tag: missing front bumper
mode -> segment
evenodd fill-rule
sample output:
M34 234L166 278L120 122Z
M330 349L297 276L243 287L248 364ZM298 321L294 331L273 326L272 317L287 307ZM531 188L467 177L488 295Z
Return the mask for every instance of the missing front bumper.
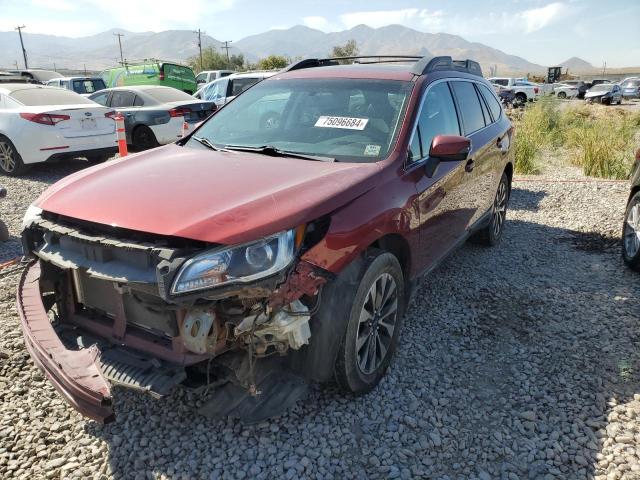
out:
M72 325L53 326L43 304L40 286L40 265L35 261L26 268L20 280L17 295L17 304L26 346L35 363L46 375L65 400L83 415L105 424L115 420L112 403L111 384L148 393L155 397L161 397L169 393L171 389L187 378L183 367L167 363L134 350L112 344Z
M46 375L58 391L73 407L84 415L102 423L109 423L115 420L110 387L96 363L99 352L95 346L76 351L68 350L55 332L42 302L39 282L40 276L40 267L37 262L29 265L22 274L17 293L17 304L26 346L35 363Z

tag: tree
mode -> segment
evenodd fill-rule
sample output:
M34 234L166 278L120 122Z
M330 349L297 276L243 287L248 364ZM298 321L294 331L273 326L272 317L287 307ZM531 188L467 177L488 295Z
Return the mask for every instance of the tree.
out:
M346 44L341 46L334 46L331 53L330 57L343 57L358 56L359 50L357 44L355 40L351 39L352 40L348 40Z
M275 55L271 55L258 61L256 65L256 69L265 70L280 69L286 67L290 63L290 59L286 57L282 56Z
M191 57L186 62L193 68L196 73L204 70L213 70L230 69L239 70L243 68L245 61L243 55L231 55L229 59L227 59L226 55L216 51L214 47L209 46L202 49L202 65L200 65L200 58L199 54Z

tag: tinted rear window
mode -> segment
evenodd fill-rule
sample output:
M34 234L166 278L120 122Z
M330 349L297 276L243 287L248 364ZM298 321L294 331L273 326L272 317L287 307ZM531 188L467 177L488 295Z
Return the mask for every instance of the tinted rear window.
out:
M181 101L194 100L194 97L186 93L176 89L168 87L160 87L162 88L145 89L144 92L145 93L161 103Z
M53 87L48 88L34 88L14 91L9 95L13 98L24 105L30 106L47 105L62 105L85 104L94 104L94 102L69 90L60 89Z
M480 91L485 99L493 117L494 121L500 117L501 109L500 104L493 93L484 85L478 85Z
M83 80L73 80L73 91L82 94L90 94L95 92L106 88L104 81L101 79L87 79Z
M451 83L462 115L465 134L469 134L478 130L485 126L485 122L480 102L472 82L456 81Z

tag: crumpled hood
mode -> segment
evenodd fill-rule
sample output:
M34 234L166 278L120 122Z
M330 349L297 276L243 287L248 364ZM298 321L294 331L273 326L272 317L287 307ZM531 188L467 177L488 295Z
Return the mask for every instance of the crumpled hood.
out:
M44 192L35 204L44 210L73 218L145 232L225 244L246 242L311 221L344 205L372 188L376 183L379 166L375 163L344 163L312 161L236 152L220 152L188 147L182 147L172 144L77 172L61 180Z

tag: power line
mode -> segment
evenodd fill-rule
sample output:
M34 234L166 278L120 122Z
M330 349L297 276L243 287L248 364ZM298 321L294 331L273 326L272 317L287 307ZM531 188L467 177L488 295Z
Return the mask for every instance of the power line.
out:
M229 43L232 43L232 41L226 41L222 42L224 45L225 46L220 47L226 50L227 59L228 63L228 66L230 66L230 61L229 52L230 46L229 48Z
M24 45L22 34L22 29L26 28L24 25L22 26L18 26L14 29L19 32L19 36L24 59L25 69L28 69L27 56L27 54Z
M121 65L124 65L123 54L121 41L121 37L125 36L123 35L125 34L118 33L114 33L112 34L118 37L119 50L120 50Z
M196 31L193 32L198 34L198 43L200 59L200 70L204 70L203 63L202 51L202 47L201 34L206 34L206 32L201 32L200 28Z

